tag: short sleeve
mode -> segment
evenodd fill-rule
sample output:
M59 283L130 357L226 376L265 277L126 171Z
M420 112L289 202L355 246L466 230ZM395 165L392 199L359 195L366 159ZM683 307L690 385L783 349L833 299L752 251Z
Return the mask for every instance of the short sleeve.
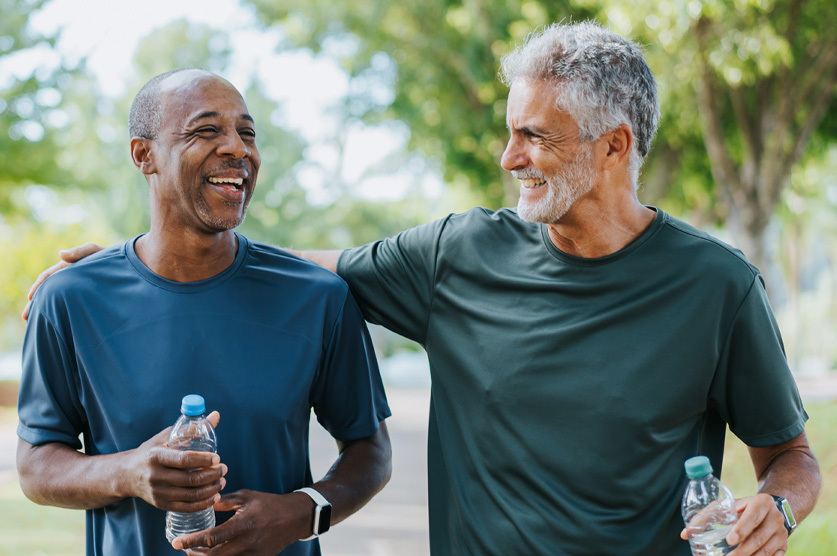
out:
M359 309L351 295L347 290L345 301L336 321L329 342L325 347L320 369L312 388L311 403L321 425L336 439L346 441L369 437L377 431L378 423L391 415L386 398L370 335Z
M349 285L367 320L373 323L382 325L405 337L424 344L433 295L434 281L440 238L449 217L416 227L389 238L344 251L338 263L338 273Z
M731 431L749 446L760 447L776 445L788 441L802 433L808 417L803 407L794 378L788 366L778 326L773 314L760 276L756 276L732 322L710 393L710 402L718 413L729 425Z
M84 418L77 395L77 387L75 383L74 356L54 325L43 312L34 306L29 318L23 345L22 364L22 375L19 392L18 409L19 419L18 436L32 445L39 445L51 442L60 442L78 449L82 447L79 437L83 429Z

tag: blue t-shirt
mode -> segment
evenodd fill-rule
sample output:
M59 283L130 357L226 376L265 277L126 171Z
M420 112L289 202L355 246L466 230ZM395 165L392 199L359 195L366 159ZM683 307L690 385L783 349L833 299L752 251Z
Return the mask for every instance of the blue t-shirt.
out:
M285 252L238 236L237 258L229 268L210 279L191 283L172 282L155 275L137 258L133 240L98 253L47 279L34 298L23 349L23 372L19 401L19 436L33 446L57 441L81 449L91 455L115 453L135 448L177 420L182 395L196 393L205 397L208 411L220 410L222 420L217 430L219 455L228 468L226 493L244 489L285 494L312 482L309 460L309 419L312 406L321 425L343 442L374 435L379 422L390 415L368 330L346 284L336 275ZM164 534L164 513L138 498L128 498L111 505L87 512L87 555L147 555L182 554L169 547ZM294 543L282 555L320 554L317 541ZM220 523L230 514L218 514Z

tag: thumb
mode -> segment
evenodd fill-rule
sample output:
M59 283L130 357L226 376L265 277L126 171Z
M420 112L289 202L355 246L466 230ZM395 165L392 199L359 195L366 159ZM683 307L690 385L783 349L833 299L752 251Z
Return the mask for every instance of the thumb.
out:
M220 421L220 413L217 411L212 411L207 417L207 419L214 430L218 425Z

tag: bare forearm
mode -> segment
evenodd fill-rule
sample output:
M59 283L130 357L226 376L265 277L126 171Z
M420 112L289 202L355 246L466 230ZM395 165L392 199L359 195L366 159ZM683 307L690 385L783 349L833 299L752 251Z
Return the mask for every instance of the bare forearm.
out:
M813 510L820 492L822 482L819 464L811 451L804 447L790 450L778 455L759 478L759 491L784 497L789 501L795 517L798 521L802 521Z
M323 479L313 486L333 504L332 524L338 523L357 511L385 486L391 475L391 446L385 423L381 422L378 432L369 438L350 443L344 446L338 458Z
M299 257L307 259L333 272L337 273L337 266L342 250L325 250L299 251L287 249L287 251Z
M39 504L76 509L95 509L116 502L125 497L121 492L120 473L124 456L118 454L94 456L83 454L64 444L56 443L33 446L19 439L17 459L21 487L25 495L31 500Z

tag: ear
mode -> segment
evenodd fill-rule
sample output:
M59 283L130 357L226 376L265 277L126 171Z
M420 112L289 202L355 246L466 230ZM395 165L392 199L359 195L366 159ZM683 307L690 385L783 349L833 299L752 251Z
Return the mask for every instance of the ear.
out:
M156 173L156 167L153 160L151 147L152 140L144 138L138 138L136 137L131 139L130 146L132 159L135 165L143 174L148 175Z
M623 124L613 131L605 134L601 138L606 144L607 149L604 161L604 168L607 170L612 170L620 164L628 162L632 146L633 136L630 128L627 124Z

